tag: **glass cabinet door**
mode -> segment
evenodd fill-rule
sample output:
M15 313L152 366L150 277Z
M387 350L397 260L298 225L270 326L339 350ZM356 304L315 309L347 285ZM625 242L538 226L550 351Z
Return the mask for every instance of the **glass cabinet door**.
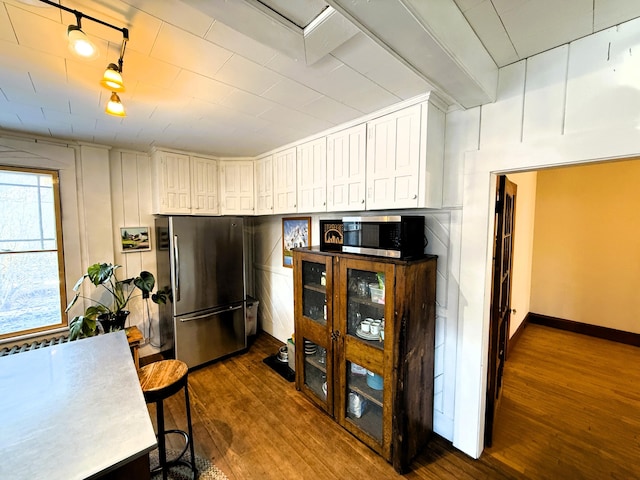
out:
M378 349L384 349L385 330L385 273L347 268L347 275L346 310L347 322L347 334L357 338Z
M304 349L304 384L317 398L321 402L327 402L328 387L327 380L327 350L323 347L305 338L303 339Z
M302 300L303 316L323 326L327 326L327 286L326 288L327 276L326 267L324 263L319 263L308 261L302 261Z
M295 340L296 352L296 387L304 392L323 409L332 414L333 410L333 382L332 318L332 257L320 254L295 252L294 257L296 292L295 304L296 314L296 336Z
M339 329L344 335L338 367L342 385L339 417L342 424L362 440L377 451L384 452L388 449L388 436L383 433L389 429L385 422L392 408L390 395L391 363L386 359L385 342L393 342L392 322L386 320L385 315L393 315L392 286L393 266L382 262L349 259L342 264L340 270L341 280L339 296L342 300L339 316L340 325Z
M378 443L383 443L383 411L384 401L383 388L384 384L382 376L354 362L347 361L346 366L347 370L346 383L348 395L346 399L346 418L358 428L369 435Z

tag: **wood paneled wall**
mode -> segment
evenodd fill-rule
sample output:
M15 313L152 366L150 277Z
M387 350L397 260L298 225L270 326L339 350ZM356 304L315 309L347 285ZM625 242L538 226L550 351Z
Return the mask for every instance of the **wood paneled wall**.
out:
M154 228L154 218L152 214L151 179L151 167L149 155L134 152L116 151L110 152L110 167L111 199L113 255L115 263L123 266L118 271L118 278L123 279L136 276L143 270L156 274L156 255L157 241ZM149 301L150 324L147 316L146 307L140 296L136 293L129 303L129 324L138 326L144 337L148 338L151 331L150 344L143 346L140 352L142 357L160 350L158 325L159 317L157 305ZM120 231L120 227L149 227L151 235L151 251L122 253Z
M640 153L640 137L637 130L640 95L637 84L637 74L631 74L639 66L635 52L640 46L640 18L622 24L500 69L497 99L495 103L453 115L458 125L465 124L474 129L475 121L479 117L479 129L457 131L462 149L469 144L465 139L479 138L479 149L463 152L464 161L460 161L460 155L450 151L448 157L458 161L463 188L461 194L464 216L461 239L460 310L456 386L454 445L475 458L481 453L484 421L484 394L486 383L486 360L489 304L491 247L496 174L633 157ZM455 148L457 142L449 137L447 144Z

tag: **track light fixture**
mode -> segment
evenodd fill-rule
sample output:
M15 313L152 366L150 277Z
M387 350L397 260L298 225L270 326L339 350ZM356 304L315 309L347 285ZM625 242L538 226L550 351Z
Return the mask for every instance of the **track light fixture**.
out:
M119 97L116 92L123 92L125 89L122 77L123 61L126 45L129 39L129 33L127 28L120 28L96 18L54 2L50 0L39 0L40 2L60 9L73 14L76 18L76 25L68 25L67 33L69 40L69 46L72 51L84 58L93 59L98 56L98 50L95 45L91 42L81 28L81 22L83 18L114 29L122 33L122 41L119 59L117 63L110 63L107 67L100 84L112 92L111 96L105 111L109 114L122 117L126 116L124 109Z
M98 57L98 49L88 38L85 33L81 30L80 21L78 18L78 25L68 25L67 34L69 42L69 49L74 53L84 58L92 59Z
M115 116L122 117L127 117L125 112L124 107L121 102L119 97L116 92L112 92L109 102L107 104L105 111L108 114Z
M124 28L123 35L123 39L117 66L115 63L110 63L104 73L101 85L113 92L124 92L125 89L122 77L123 61L127 40L128 42L128 30Z
M100 82L102 86L112 91L117 92L123 92L125 89L119 67L115 63L110 63L104 73L102 81Z

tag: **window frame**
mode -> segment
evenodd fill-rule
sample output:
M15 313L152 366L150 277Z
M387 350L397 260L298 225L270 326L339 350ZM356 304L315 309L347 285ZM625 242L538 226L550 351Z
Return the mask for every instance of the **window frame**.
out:
M44 333L62 328L68 327L68 316L65 311L67 302L65 269L63 236L62 223L62 208L60 186L60 173L58 170L41 168L36 167L5 165L0 164L0 170L41 175L51 175L56 231L56 249L58 264L59 295L60 301L60 322L58 323L22 330L0 334L0 341L4 341L20 337L27 336L39 333ZM25 252L12 252L6 254L19 253L27 253ZM47 251L53 251L51 250L39 250L36 252Z

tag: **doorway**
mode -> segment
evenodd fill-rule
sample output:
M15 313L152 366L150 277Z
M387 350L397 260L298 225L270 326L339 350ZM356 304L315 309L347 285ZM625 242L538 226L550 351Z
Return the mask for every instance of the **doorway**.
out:
M511 334L515 332L529 312L635 333L639 333L636 320L640 311L640 301L631 286L640 284L640 274L634 266L640 262L640 253L636 253L639 224L634 221L636 206L640 201L640 195L635 186L640 174L640 161L633 159L613 162L596 163L540 170L507 176L518 184L517 232L514 250L514 272L511 305L518 313ZM528 279L521 271L529 269ZM536 236L535 246L533 241L534 225ZM491 428L487 424L485 433Z

